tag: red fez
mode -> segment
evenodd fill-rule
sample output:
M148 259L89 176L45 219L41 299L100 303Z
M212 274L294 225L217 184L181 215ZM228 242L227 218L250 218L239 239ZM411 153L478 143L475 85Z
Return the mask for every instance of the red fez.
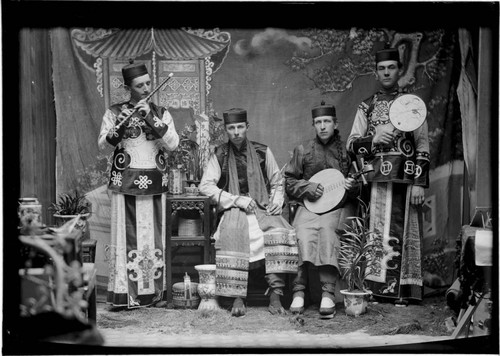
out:
M243 122L247 122L247 114L246 110L238 108L233 108L223 112L224 123L227 124L225 125L230 124Z
M377 51L375 57L375 62L376 64L382 61L386 61L391 60L396 61L400 64L400 58L398 50L394 48L389 48L391 49L386 49Z
M329 116L336 117L336 111L334 106L332 105L325 104L324 100L323 102L322 100L321 105L317 106L312 109L312 117L313 119L320 116Z
M133 63L131 60L131 63L127 65L122 68L122 74L125 84L129 84L135 78L148 74L148 71L144 63Z

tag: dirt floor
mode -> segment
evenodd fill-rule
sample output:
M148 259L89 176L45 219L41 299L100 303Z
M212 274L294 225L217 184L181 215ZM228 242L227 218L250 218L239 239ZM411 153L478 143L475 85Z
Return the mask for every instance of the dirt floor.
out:
M312 305L307 308L304 314L298 317L290 314L286 316L274 316L270 314L265 306L248 307L247 316L240 318L231 317L229 311L225 309L214 311L202 311L189 309L145 308L129 310L116 310L103 303L99 303L97 318L97 329L122 329L131 333L140 331L158 335L179 334L223 334L227 335L243 333L283 332L290 331L307 334L344 334L357 331L362 331L370 335L384 335L407 334L434 336L450 336L452 331L448 330L445 324L446 319L455 315L447 306L444 296L427 297L420 305L410 305L406 307L398 307L391 304L369 303L368 312L358 317L354 317L345 315L343 303L336 303L337 313L333 319L325 320L318 318L318 305Z

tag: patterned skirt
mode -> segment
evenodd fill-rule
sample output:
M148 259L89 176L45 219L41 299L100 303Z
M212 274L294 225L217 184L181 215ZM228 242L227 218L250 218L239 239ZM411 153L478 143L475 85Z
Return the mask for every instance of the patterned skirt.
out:
M111 199L111 243L105 247L105 253L109 266L109 277L107 302L115 306L125 306L132 308L149 306L161 300L166 286L164 249L165 245L166 227L165 209L166 203L165 194L150 196L135 196L113 193Z
M372 269L372 275L367 277L367 284L376 298L384 302L401 298L421 301L423 294L422 267L421 254L422 226L417 209L409 204L410 186L405 184L387 183L373 183L371 190L370 202L370 230L376 229L381 233L378 250L375 256L375 263Z

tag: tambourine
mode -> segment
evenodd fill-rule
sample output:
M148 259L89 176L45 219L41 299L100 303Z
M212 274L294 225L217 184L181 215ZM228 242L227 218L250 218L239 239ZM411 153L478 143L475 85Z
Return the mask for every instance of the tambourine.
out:
M423 100L419 97L413 94L403 94L395 99L390 106L389 111L389 119L395 128L403 132L410 132L415 130L423 124L427 115L427 109Z

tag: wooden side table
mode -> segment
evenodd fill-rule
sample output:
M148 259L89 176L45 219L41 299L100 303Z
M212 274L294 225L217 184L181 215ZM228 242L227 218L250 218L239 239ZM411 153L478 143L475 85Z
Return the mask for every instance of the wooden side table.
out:
M210 210L210 198L206 196L167 195L166 208L167 225L166 234L166 245L165 249L166 269L167 297L167 303L172 302L172 248L183 246L198 246L203 247L203 263L206 264L210 263L211 233L211 226L210 221L211 217ZM172 223L175 216L182 211L194 211L198 213L202 223L202 234L189 236L174 236L172 233Z

